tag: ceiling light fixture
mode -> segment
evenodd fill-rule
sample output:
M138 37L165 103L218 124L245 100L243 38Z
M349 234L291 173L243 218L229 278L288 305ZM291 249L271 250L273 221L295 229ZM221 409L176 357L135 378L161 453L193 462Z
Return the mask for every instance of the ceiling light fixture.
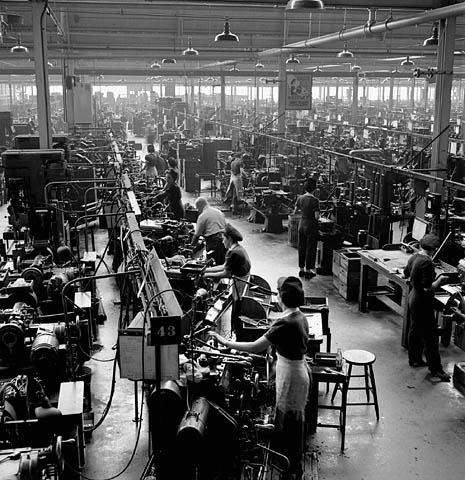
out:
M431 36L424 40L423 45L424 47L433 46L437 46L439 42L439 30L438 26L434 23L432 30Z
M259 61L258 61L255 66L255 69L264 69L264 65Z
M18 35L17 40L17 44L12 47L11 46L10 53L18 54L19 53L28 53L29 49L25 46L21 44L21 39L20 35Z
M239 71L239 70L235 64L230 70L231 72L235 72Z
M157 69L161 68L160 64L157 61L153 62L150 66L150 68Z
M176 59L172 58L163 58L162 60L162 64L176 64Z
M288 10L294 10L315 9L322 9L324 8L324 4L322 0L289 0L287 4L285 9Z
M198 56L199 52L196 49L192 48L192 39L190 36L188 39L188 48L183 51L182 54L185 56Z
M353 58L354 56L354 54L350 51L349 51L347 47L347 43L345 43L344 46L343 50L341 52L337 53L337 58Z
M361 70L361 67L359 65L355 64L351 67L351 69L353 72L357 72Z
M322 72L321 68L318 66L312 71L315 73L317 73Z
M239 37L236 35L230 32L230 27L228 19L226 18L225 20L223 32L215 36L215 42L222 41L228 41L239 42Z
M404 67L409 67L414 66L414 62L411 60L409 56L407 56L406 59L401 62L401 65Z
M286 60L286 64L288 64L295 65L300 64L300 60L297 58L296 58L295 54L292 54L291 57Z

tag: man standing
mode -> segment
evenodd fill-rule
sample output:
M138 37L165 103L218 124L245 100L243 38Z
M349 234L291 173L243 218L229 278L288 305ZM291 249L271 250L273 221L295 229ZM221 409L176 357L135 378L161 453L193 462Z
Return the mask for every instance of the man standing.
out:
M195 204L199 214L196 225L196 230L192 242L194 246L197 243L200 236L203 236L206 240L206 252L212 252L209 256L215 260L216 265L222 265L225 260L225 251L222 234L225 230L226 223L224 214L219 209L212 207L204 197L198 197Z
M431 234L426 234L420 241L420 251L411 256L404 271L404 277L409 279L411 287L408 303L410 316L410 326L408 336L408 346L409 366L414 367L428 366L433 377L437 377L442 381L448 382L451 378L443 369L439 352L437 324L434 307L435 289L448 282L447 276L440 276L436 278L435 266L432 257L441 244L440 238ZM423 351L426 356L426 363L423 359Z
M313 194L317 186L316 182L313 178L309 178L306 183L305 187L306 193L298 197L294 213L301 211L302 215L299 225L298 234L298 248L299 276L310 279L316 275L315 268L315 264L318 239L319 201Z

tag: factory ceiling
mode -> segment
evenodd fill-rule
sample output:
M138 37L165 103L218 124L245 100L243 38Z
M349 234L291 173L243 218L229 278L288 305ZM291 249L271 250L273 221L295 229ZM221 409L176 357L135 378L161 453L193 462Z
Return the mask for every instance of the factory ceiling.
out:
M361 66L361 72L375 72L378 76L389 75L392 71L411 72L413 68L436 68L436 46L423 46L424 40L432 35L436 23L422 17L428 11L455 4L465 6L463 1L413 0L324 0L325 8L321 10L290 11L285 9L287 0L236 0L203 2L199 1L127 0L123 2L102 0L62 0L48 3L49 9L46 16L46 32L50 73L61 73L64 64L74 66L76 74L110 78L149 78L153 76L175 75L199 77L217 75L222 72L232 76L276 76L280 60L280 50L287 59L292 53L300 63L292 65L293 70L311 72L318 67L324 72L350 72L353 65ZM31 5L30 0L1 0L0 7L2 25L0 37L0 76L34 73L34 50ZM465 18L456 15L454 73L465 73ZM419 23L409 27L372 34L369 27L385 25L412 16L419 16ZM223 31L226 20L239 41L215 41L215 37ZM13 54L9 51L18 41L28 48L29 52ZM362 35L345 40L344 33L358 27L362 28ZM312 45L316 38L336 34L324 43ZM353 57L336 56L345 47L353 53ZM409 56L416 66L404 67L400 64ZM189 47L199 54L182 55ZM301 46L284 50L281 47L294 44ZM175 59L177 63L165 64L163 59ZM235 66L238 71L229 71ZM308 45L301 45L309 39Z

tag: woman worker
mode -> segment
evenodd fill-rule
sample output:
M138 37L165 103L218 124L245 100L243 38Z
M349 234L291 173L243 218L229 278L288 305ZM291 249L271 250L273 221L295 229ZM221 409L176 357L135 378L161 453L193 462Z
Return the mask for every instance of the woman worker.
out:
M145 156L145 176L148 183L150 183L158 176L157 163L157 155L155 151L154 145L150 144L147 147L147 152L148 152Z
M240 301L245 287L250 275L251 263L248 255L245 249L238 243L244 239L240 232L228 222L223 233L223 244L227 250L224 264L205 269L204 278L229 278L233 277L232 292L231 328L236 334L236 339L241 339L243 330L242 322L239 317L241 313L241 305Z
M427 365L433 377L437 377L442 381L449 381L450 377L442 368L438 342L437 321L435 314L434 304L435 296L435 289L448 282L447 276L440 276L435 280L435 269L432 257L441 244L440 240L436 235L426 234L420 241L420 248L419 252L411 256L404 271L404 277L409 278L411 287L408 302L410 317L410 324L408 336L408 346L409 366L414 367L421 367ZM427 363L422 358L424 349Z
M313 194L316 188L316 182L313 178L309 178L306 182L305 187L306 193L298 197L294 213L301 211L302 215L298 229L298 250L299 276L309 279L316 275L315 268L315 264L318 240L319 230L318 220L319 218L319 201Z
M290 464L290 478L301 479L303 471L302 457L304 446L304 433L305 409L311 382L311 374L307 366L304 356L307 350L308 334L308 324L306 318L298 307L305 303L304 293L301 281L295 277L281 277L278 281L278 301L282 310L281 317L277 319L263 336L253 342L240 342L227 340L213 331L209 333L226 347L252 353L262 352L273 344L276 348L278 358L276 368L276 396L275 433L276 449L288 457Z
M163 189L154 198L155 200L166 199L168 203L168 210L172 213L175 220L179 220L185 217L185 213L184 206L182 202L182 194L181 189L177 183L178 175L176 171L171 169L167 171L166 178L166 183Z

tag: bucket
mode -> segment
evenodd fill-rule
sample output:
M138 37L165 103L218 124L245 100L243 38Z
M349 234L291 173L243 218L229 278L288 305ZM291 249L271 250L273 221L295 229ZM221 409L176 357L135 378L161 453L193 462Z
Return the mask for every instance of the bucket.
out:
M290 214L288 217L288 244L293 247L297 248L298 244L298 233L299 223L301 219L302 215L300 214Z

